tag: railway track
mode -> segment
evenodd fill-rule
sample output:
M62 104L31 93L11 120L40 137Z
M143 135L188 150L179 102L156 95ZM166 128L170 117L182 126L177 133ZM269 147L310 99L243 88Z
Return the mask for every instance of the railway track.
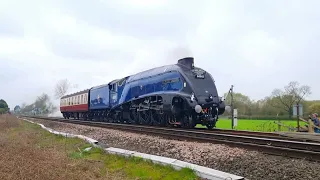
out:
M116 129L157 135L173 139L189 140L216 143L227 144L231 146L242 147L270 154L290 157L307 159L320 162L320 143L312 142L307 142L296 139L289 139L285 137L281 137L279 134L273 133L262 133L246 131L242 131L224 130L218 129L211 131L192 129L189 130L176 128L170 128L147 126L143 125L121 124L90 121L85 121L66 119L46 117L20 116L23 117L41 119L69 123L91 126Z

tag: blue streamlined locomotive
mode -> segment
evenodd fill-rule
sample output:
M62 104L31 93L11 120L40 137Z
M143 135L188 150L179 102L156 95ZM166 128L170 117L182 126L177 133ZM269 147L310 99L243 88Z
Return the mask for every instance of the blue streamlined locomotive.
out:
M200 68L194 66L194 60L191 56L178 60L177 64L162 66L145 71L120 79L114 80L107 84L90 88L88 93L89 97L86 103L88 103L88 110L82 111L71 110L62 112L65 118L73 117L88 120L92 120L119 123L143 124L165 126L176 125L185 128L192 128L199 124L205 125L210 129L214 128L219 116L225 112L225 105L218 93L213 79L211 74ZM82 94L79 92L74 94L63 97L62 98L68 98Z

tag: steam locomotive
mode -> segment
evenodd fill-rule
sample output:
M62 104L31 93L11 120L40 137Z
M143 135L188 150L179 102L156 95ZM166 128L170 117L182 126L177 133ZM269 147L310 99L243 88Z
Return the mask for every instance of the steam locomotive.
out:
M210 129L214 128L219 116L225 112L225 103L218 95L214 80L211 74L200 68L194 66L194 57L186 57L177 61L177 64L167 65L151 69L129 76L114 80L106 84L89 88L85 90L64 96L60 100L60 110L65 120L70 118L93 121L100 121L116 123L142 124L160 126L178 126L184 128L194 128L197 124L201 124Z

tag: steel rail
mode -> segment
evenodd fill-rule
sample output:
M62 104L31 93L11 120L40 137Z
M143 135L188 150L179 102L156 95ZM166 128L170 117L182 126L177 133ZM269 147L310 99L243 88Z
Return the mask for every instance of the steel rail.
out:
M268 132L250 131L240 130L235 130L221 129L217 129L217 128L209 130L209 129L200 128L197 128L193 129L188 129L190 130L200 132L212 133L227 134L239 135L255 137L264 137L269 138L271 137L275 139L279 139L295 141L304 142L317 142L319 141L314 141L311 139L297 139L292 137L284 136L284 135L280 133Z
M218 143L227 144L232 146L243 147L255 150L258 150L265 153L284 156L299 158L304 158L310 160L316 161L320 161L320 143L298 141L294 141L285 139L277 139L273 137L254 137L249 134L242 135L210 132L199 131L193 130L189 130L173 128L166 128L154 126L111 123L91 121L74 120L46 117L20 116L23 117L50 120L61 122L91 126L124 130L133 132L137 132L165 136L169 138L176 139L192 140L204 142Z

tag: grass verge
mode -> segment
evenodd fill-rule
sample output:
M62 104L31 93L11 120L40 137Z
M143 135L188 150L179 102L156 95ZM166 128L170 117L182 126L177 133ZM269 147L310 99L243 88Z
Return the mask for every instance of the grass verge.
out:
M264 132L274 132L279 130L278 125L275 123L273 122L278 122L278 120L250 120L240 119L239 118L237 127L234 129L239 130L259 131ZM230 119L219 119L219 120L216 125L217 128L226 129L232 129L231 126L232 123ZM298 127L297 126L297 121L295 120L280 120L280 124L281 123L292 128ZM280 127L280 131L289 131L288 127ZM195 127L203 128L207 128L206 127L199 124ZM306 125L306 123L301 121L300 122L300 126L302 126Z
M155 164L150 161L146 161L140 158L132 157L125 157L106 153L100 148L93 147L88 143L78 138L69 138L59 135L55 135L43 129L38 125L23 121L7 115L0 116L0 144L2 148L0 148L0 179L122 179L199 179L191 169L185 168L178 171L172 167Z

